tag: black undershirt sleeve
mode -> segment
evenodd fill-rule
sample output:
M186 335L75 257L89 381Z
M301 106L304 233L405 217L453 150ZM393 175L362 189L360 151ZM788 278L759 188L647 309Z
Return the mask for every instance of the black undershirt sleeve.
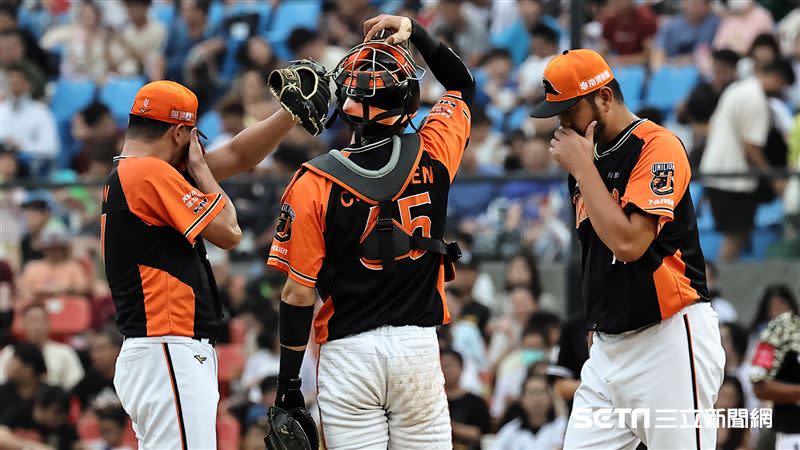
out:
M416 20L412 19L412 30L410 41L419 51L434 76L448 91L452 90L460 92L463 100L470 107L475 95L475 81L466 65L450 48L430 35Z

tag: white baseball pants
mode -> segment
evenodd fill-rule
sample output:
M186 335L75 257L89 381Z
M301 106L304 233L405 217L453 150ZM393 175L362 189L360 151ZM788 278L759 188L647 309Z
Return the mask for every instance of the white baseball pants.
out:
M217 358L215 350L210 344L187 337L164 336L125 339L116 363L114 385L123 407L131 418L140 450L216 450L216 421L219 396L217 376Z
M379 328L323 344L320 348L318 375L318 403L325 446L329 449L452 449L450 419L439 355L439 348L435 328L410 326L397 327L385 326Z
M712 411L723 379L725 358L721 343L717 316L709 303L691 304L666 320L643 330L615 335L595 332L589 358L581 370L581 383L575 395L573 407L564 442L564 450L587 449L635 449L641 440L651 450L687 450L716 449L716 429L712 424L702 427L695 427L694 411ZM634 411L622 415L624 422L620 427L619 412L608 414L600 409L610 410L615 408L637 409L636 421L630 419ZM649 414L649 424L644 418Z

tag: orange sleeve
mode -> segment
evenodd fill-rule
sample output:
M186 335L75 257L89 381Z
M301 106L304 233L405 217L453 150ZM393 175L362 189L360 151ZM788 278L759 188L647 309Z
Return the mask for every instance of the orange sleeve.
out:
M315 287L325 254L325 242L324 237L328 198L330 194L331 183L323 178L310 173L306 173L301 176L297 176L284 193L275 233L266 264L287 273L290 278L307 287Z
M146 158L128 158L121 161L118 172L129 210L146 223L153 226L169 226L181 232L192 245L200 233L224 209L226 198L219 193L206 194L190 184L176 169L164 161L153 157Z
M471 121L469 108L458 91L447 91L432 108L425 123L419 133L424 147L430 154L432 158L443 163L447 169L452 182L458 170L470 133L470 127Z
M667 132L662 132L647 141L631 174L621 201L621 205L626 212L631 212L634 208L659 217L658 232L667 222L674 220L674 209L676 204L680 202L688 186L691 176L691 172L687 156L683 146L678 138Z

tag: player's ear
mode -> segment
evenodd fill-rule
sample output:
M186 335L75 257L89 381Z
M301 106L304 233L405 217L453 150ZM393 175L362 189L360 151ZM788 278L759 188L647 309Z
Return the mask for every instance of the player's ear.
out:
M604 86L598 90L594 98L597 105L605 114L610 110L611 106L615 100L615 96L612 89L608 86Z

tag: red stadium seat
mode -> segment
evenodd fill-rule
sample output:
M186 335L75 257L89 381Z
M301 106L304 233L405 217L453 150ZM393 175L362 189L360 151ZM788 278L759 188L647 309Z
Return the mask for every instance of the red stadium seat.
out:
M95 414L90 412L82 415L77 422L77 431L80 441L86 441L95 440L100 438L99 426L99 422Z
M51 329L50 334L52 338L62 338L83 332L89 329L91 322L91 306L89 301L85 297L69 296L58 296L43 301L49 316ZM12 331L14 335L21 337L23 333L21 324L22 316L22 312L27 305L20 305L15 312L12 327Z
M228 383L241 375L245 360L244 350L240 344L221 344L216 347L219 365L218 378L221 383Z
M230 339L232 344L239 344L243 343L247 332L247 325L245 321L241 319L234 318L229 321Z
M223 413L218 416L216 428L217 434L218 450L236 450L239 448L240 436L240 424L234 417L229 414Z

